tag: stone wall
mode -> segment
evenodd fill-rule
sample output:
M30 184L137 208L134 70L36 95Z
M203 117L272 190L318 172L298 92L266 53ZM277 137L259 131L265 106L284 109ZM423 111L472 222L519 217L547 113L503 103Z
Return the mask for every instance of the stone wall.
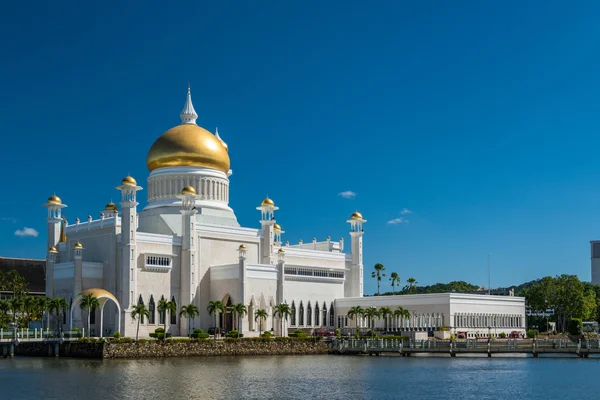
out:
M66 342L61 345L57 343L47 342L29 342L21 341L15 348L15 355L18 356L44 357L49 356L56 356L56 351L58 351L60 357L94 358L102 359L104 343L92 343L70 342Z
M129 358L170 357L201 356L236 356L241 355L245 356L264 355L293 355L326 354L329 350L326 342L291 341L275 341L267 342L246 340L234 341L221 341L207 340L198 342L163 343L154 341L142 343L109 343L104 346L103 358Z

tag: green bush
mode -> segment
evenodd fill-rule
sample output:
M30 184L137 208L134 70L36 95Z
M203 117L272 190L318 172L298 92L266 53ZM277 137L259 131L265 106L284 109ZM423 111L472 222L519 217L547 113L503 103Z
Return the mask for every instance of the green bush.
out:
M113 334L113 338L118 339L122 338L121 337L121 333L118 331Z
M209 337L209 334L205 333L202 328L196 328L191 335L191 338L196 339L205 339Z
M155 328L155 333L164 333L165 331L165 329L161 327L160 327L156 329Z
M261 337L264 338L269 338L275 335L270 331L266 331L262 333Z
M149 340L145 339L141 338L143 339L140 339L136 342L139 343L145 343Z
M338 327L336 330L335 328L335 334L336 338L339 338L337 339L341 338L341 331Z
M527 332L527 337L530 338L535 338L539 335L539 331L534 329L529 329Z
M132 343L133 341L133 339L129 337L124 337L120 339L120 343Z
M579 336L581 335L583 326L582 319L578 318L572 318L569 322L568 326L568 330L569 334L575 336Z
M500 338L506 338L506 336L507 336L505 332L501 332L499 335Z
M154 332L149 334L150 337L153 338L157 339L162 340L166 338L169 338L173 335L170 333L166 333L166 336L164 328L156 328Z
M230 338L239 338L243 337L243 334L240 334L237 330L233 330L231 331L225 335L225 337Z
M443 332L450 330L446 327L443 326L439 328L438 331Z

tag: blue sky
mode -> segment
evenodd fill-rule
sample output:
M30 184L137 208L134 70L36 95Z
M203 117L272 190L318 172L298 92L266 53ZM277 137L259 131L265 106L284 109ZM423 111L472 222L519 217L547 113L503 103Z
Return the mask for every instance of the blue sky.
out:
M129 172L145 187L147 151L158 135L178 123L189 81L200 125L214 132L215 125L229 146L232 163L231 204L243 226L259 227L256 206L267 192L282 209L276 216L290 241L348 237L347 217L358 208L366 217L364 244L366 272L378 261L405 279L414 276L421 285L462 279L476 284L487 284L487 254L491 254L492 286L506 286L548 275L568 273L590 280L589 240L600 239L600 156L600 67L599 2L503 2L497 6L489 2L286 2L266 1L201 3L119 2L4 3L0 8L0 36L9 39L0 41L0 131L2 139L0 212L1 256L45 257L45 209L40 206L55 191L69 207L64 212L70 220L98 214L106 203L120 194L113 188ZM366 274L366 293L375 291L375 282ZM26 235L25 227L39 231L39 236ZM348 190L356 194L351 199L338 195Z

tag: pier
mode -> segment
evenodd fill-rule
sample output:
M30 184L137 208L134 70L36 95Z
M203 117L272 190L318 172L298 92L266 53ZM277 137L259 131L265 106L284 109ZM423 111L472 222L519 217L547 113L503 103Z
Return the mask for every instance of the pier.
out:
M426 354L454 357L458 354L465 355L486 355L490 358L494 355L515 355L519 354L530 355L536 359L539 355L572 355L587 359L591 355L600 355L600 340L583 340L576 342L568 340L505 340L501 341L468 339L464 340L411 340L405 341L394 339L378 338L380 339L335 339L330 344L330 354L359 355L385 355L383 354L406 356Z

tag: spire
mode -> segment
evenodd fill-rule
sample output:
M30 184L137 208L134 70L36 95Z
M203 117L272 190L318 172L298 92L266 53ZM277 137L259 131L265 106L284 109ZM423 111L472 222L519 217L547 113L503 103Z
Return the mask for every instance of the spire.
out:
M61 223L60 237L59 242L65 242L67 241L65 231L65 219L63 216L63 219Z
M196 120L198 116L194 109L191 98L191 93L190 86L188 83L188 88L186 102L184 107L180 115L183 124L196 124Z

